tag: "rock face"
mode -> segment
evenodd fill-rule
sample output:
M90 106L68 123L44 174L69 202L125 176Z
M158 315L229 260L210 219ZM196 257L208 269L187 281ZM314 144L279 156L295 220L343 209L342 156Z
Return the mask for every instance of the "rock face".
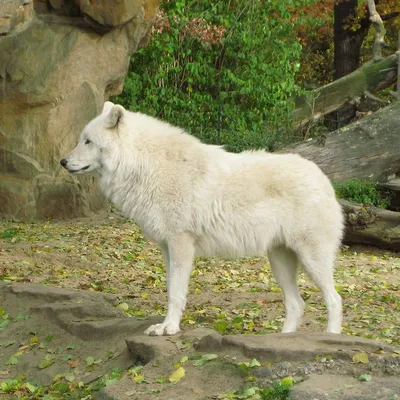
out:
M101 110L104 100L122 90L124 78L128 69L130 55L145 43L160 0L121 0L117 2L80 0L2 0L0 13L0 217L28 220L38 218L61 218L87 215L105 206L105 201L98 191L95 178L91 177L76 179L66 174L59 165L60 156L66 154L74 145L81 128Z

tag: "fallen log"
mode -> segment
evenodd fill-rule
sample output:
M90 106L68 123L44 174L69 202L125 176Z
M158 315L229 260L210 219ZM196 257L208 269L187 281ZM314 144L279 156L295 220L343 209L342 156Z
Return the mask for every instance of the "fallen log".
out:
M349 244L358 244L369 245L393 251L400 252L400 213L377 208L373 206L367 206L350 202L340 198L340 202L344 211L346 223L346 227L344 243Z
M349 103L356 102L362 97L374 93L391 86L396 82L397 75L398 57L395 53L386 58L377 62L373 61L366 63L355 71L335 81L314 90L302 96L295 98L295 108L292 114L293 120L296 125L303 125L309 121L315 120L340 108L344 105Z
M292 145L283 149L282 152L288 152L297 153L318 164L331 180L335 182L341 182L353 179L368 179L378 182L386 182L394 175L400 172L400 100L345 127L322 136Z

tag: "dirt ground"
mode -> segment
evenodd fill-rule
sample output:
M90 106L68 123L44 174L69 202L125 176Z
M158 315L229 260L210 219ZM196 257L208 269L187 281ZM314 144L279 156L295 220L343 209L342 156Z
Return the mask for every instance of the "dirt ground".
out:
M160 253L156 246L148 243L134 224L121 218L116 214L109 214L103 217L62 222L52 222L25 224L0 221L0 280L5 281L41 283L59 287L74 288L115 294L130 307L128 312L135 316L164 315L166 306L166 292L165 271ZM239 260L197 259L192 276L187 310L182 325L212 327L221 333L262 333L279 331L283 322L284 312L281 291L273 278L266 259L252 258ZM398 255L372 248L351 247L344 250L337 256L335 276L338 290L343 297L344 307L344 333L377 339L396 344L400 344L400 259ZM301 330L320 331L325 329L326 311L317 287L302 273L299 280L302 295L308 305Z
M117 296L117 310L122 314L141 318L151 316L161 318L166 309L166 291L165 272L160 252L157 247L147 242L133 223L121 218L117 214L111 213L94 219L82 219L63 222L48 222L24 224L6 221L0 221L0 280L4 282L37 283L59 288L78 289ZM272 276L267 258L248 258L239 260L197 259L192 275L188 305L182 323L185 330L202 327L211 328L222 334L254 333L258 334L279 332L283 323L284 311L281 291ZM335 274L338 292L343 296L344 310L344 326L343 333L373 339L396 345L400 345L400 260L397 254L371 248L345 247L337 257ZM326 323L326 310L318 290L302 272L299 278L301 293L307 304L306 312L300 331L324 331ZM87 350L83 344L76 348L73 357L85 360L94 352L94 361L108 357L101 348ZM28 298L8 304L6 312L22 319L21 309L29 309L33 304ZM51 344L51 339L44 346L57 348L56 340ZM36 336L28 331L28 341ZM47 369L49 376L59 371ZM0 314L0 332L3 318ZM65 353L53 357L65 357Z

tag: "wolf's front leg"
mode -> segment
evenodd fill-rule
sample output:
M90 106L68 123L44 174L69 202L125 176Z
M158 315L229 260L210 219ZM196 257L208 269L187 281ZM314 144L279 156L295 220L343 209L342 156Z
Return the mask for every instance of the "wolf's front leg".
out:
M160 324L150 326L144 333L151 336L174 335L180 331L180 321L186 305L186 298L188 290L189 280L192 269L194 254L194 240L187 234L183 234L169 241L166 247L162 248L162 253L167 269L168 310L165 320Z

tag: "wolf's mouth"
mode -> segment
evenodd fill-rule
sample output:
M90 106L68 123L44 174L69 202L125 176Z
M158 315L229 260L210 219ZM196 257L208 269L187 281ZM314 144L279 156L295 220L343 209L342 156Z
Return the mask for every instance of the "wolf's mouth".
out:
M89 165L86 166L80 169L72 170L67 170L71 173L74 173L86 170L91 166Z

